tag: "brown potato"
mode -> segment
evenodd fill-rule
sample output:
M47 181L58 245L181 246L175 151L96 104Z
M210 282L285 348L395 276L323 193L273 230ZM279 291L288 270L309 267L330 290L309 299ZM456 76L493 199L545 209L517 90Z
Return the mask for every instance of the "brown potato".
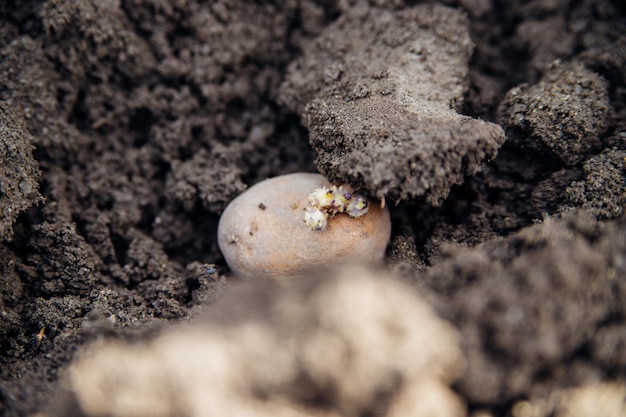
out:
M370 202L369 213L356 219L342 212L330 218L327 227L320 231L313 230L304 223L304 210L309 207L308 197L316 188L332 186L322 175L309 173L296 173L265 180L255 185L232 201L223 213L218 226L218 244L232 272L244 277L272 279L290 278L311 270L345 262L362 262L373 263L382 261L390 236L391 228L389 212L378 204Z

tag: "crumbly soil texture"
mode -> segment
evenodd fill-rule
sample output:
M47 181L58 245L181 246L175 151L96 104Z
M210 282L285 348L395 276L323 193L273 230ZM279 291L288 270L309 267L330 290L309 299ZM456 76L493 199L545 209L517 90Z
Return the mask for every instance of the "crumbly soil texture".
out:
M427 298L441 316L460 330L466 366L452 387L473 414L514 415L516 403L580 385L626 380L626 6L619 0L444 0L437 2L402 0L288 0L279 2L179 0L16 0L0 2L0 416L25 416L47 409L56 398L64 371L81 349L99 339L148 340L169 325L189 320L199 308L220 299L233 279L217 245L216 225L225 206L246 188L264 178L298 171L319 172L392 204L393 233L385 262Z

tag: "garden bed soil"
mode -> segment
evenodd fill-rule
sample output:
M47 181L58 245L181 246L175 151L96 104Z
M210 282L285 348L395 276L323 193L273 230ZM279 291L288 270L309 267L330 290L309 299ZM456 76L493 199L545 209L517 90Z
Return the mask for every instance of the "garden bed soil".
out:
M0 331L0 416L23 416L47 409L57 396L65 370L81 349L99 340L147 341L170 325L188 321L198 309L219 299L234 280L218 248L216 230L220 213L235 196L262 179L296 171L321 172L333 180L347 181L374 198L389 197L393 228L386 264L414 287L439 313L459 330L466 366L452 387L471 411L510 416L521 401L543 398L567 388L612 381L624 382L626 371L626 8L620 1L596 0L515 1L449 0L438 2L341 0L264 2L237 0L228 2L135 0L21 0L0 5ZM396 51L415 39L424 46L408 58Z

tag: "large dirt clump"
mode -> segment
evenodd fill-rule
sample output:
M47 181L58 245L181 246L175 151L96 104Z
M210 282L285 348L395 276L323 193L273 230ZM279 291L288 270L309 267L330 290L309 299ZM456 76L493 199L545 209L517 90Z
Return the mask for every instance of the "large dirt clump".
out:
M494 157L504 140L504 134L499 126L456 113L467 86L468 64L473 48L468 31L468 22L462 14L452 9L436 5L423 5L398 11L365 7L359 3L343 15L310 44L304 56L290 65L286 80L281 87L281 101L300 115L309 131L311 144L318 153L316 163L318 169L332 181L349 183L375 197L403 201L422 198L432 205L440 205L452 186L463 181L464 176L477 173L483 161Z

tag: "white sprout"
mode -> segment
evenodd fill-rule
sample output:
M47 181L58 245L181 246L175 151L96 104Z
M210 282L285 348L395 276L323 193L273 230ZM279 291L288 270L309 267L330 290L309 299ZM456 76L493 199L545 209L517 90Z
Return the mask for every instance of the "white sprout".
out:
M314 208L305 210L304 218L304 222L312 229L317 231L324 230L327 225L327 221L328 217L327 214L318 209Z
M356 196L351 199L348 205L347 210L347 214L351 216L356 218L360 217L364 215L368 212L369 206L367 199L361 196Z
M354 194L351 187L347 185L337 186L333 185L331 188L323 187L315 189L308 197L309 204L311 207L305 210L304 222L314 230L322 230L326 228L328 219L339 213L345 213L352 217L356 218L365 215L368 211L368 202L366 198L362 196Z
M308 196L309 204L314 207L321 209L327 208L331 206L334 198L333 190L325 187L320 188L316 189Z

